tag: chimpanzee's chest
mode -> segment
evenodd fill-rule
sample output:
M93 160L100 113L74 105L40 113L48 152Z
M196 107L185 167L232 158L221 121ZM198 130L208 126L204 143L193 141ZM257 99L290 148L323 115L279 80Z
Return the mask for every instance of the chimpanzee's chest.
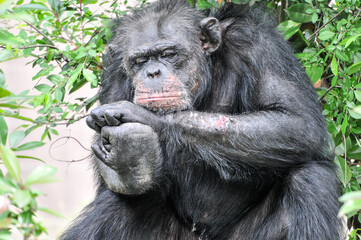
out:
M268 192L267 188L269 188L268 184L256 186L252 185L248 182L235 181L231 183L221 178L217 172L212 168L204 169L204 166L193 166L191 167L177 168L177 173L172 176L177 176L173 179L172 200L177 212L180 216L192 230L204 239L217 237L222 231L223 237L226 232L231 233L233 228L251 208L261 201L260 196L265 196L260 192Z

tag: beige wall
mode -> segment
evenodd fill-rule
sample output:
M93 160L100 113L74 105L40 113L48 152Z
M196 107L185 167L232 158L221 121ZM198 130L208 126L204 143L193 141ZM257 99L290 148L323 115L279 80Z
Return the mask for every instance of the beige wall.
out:
M68 127L62 126L58 128L59 136L55 136L51 143L49 140L46 145L35 150L25 151L23 153L42 159L47 163L58 168L57 175L61 181L50 184L36 185L33 187L40 190L46 194L38 199L39 206L51 209L61 213L66 217L65 219L54 217L46 213L39 213L41 219L49 232L49 237L41 239L55 239L74 217L78 215L79 211L88 203L93 199L94 190L89 158L83 161L69 164L52 159L49 154L50 144L62 136L71 136L77 139L89 149L93 132L86 125L85 120L82 120ZM24 65L31 60L23 58L2 63L0 63L0 68L4 71L8 88L11 92L18 93L28 89L37 92L33 89L35 82L30 79L38 72L29 65ZM58 142L52 149L52 154L56 158L70 161L83 158L89 155L89 151L85 150L74 141L70 140L67 144L62 145L65 141ZM20 159L21 169L25 178L34 168L42 163L35 160L25 159ZM85 86L80 92L70 96L73 100L77 96L91 96L96 93L96 90L91 90L89 86ZM41 137L42 131L37 130L28 137L24 141L39 141ZM21 122L17 120L6 118L10 131L13 131ZM27 111L22 113L27 116L36 117L36 111ZM14 239L22 239L19 235L15 235Z

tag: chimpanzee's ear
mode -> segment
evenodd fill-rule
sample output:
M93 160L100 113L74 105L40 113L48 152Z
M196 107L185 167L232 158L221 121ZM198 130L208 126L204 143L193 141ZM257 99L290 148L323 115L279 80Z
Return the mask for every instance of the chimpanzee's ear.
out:
M219 22L216 18L212 17L208 17L208 18L203 19L200 24L201 28L200 39L202 43L202 47L206 54L208 54L212 53L217 50L221 43L222 38L222 34L221 29Z
M221 22L219 22L216 18L212 17L210 17L203 19L200 24L201 28L200 39L202 43L202 47L206 54L208 54L212 53L218 49L221 44L222 40L222 36L227 30L230 25L232 25L235 20L235 19L232 18L226 19Z

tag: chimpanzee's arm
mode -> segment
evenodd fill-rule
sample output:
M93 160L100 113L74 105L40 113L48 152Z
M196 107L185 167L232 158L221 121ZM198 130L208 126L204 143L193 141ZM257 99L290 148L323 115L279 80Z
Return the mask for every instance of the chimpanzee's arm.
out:
M175 142L181 142L198 152L200 157L207 156L205 160L216 166L221 166L225 168L239 164L245 163L256 166L282 170L291 166L322 156L327 151L323 149L328 138L326 134L324 122L320 113L317 98L310 84L289 81L270 75L260 81L257 99L259 106L256 110L238 115L228 115L224 114L189 111L179 112L169 117L171 128L168 132ZM310 156L316 153L320 156Z

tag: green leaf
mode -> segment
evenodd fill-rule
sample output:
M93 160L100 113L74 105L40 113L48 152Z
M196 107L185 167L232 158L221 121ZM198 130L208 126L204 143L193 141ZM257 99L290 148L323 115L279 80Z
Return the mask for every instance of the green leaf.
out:
M361 158L361 147L360 149L359 145L355 144L355 145L348 149L347 150L347 157L353 159L360 160Z
M16 132L12 132L9 136L9 141L10 145L12 148L16 147L25 136L25 133L22 131L14 131Z
M354 91L355 96L358 101L361 102L361 91L356 91L358 90Z
M4 30L0 30L0 44L7 45L12 45L10 46L18 47L25 43L23 39L15 37L14 35L9 32Z
M39 161L45 163L44 161L38 158L34 157L21 155L17 155L17 158L24 159L31 159Z
M20 166L18 160L15 155L14 152L7 148L2 144L0 144L0 154L1 158L9 173L18 183L21 183L21 175Z
M20 20L25 21L32 22L34 21L34 17L31 15L24 12L18 13L13 12L9 13L5 13L1 14L2 10L0 10L0 17L1 19L16 20Z
M337 61L335 57L335 55L332 59L331 64L331 69L332 73L336 76L338 75L338 66Z
M308 67L306 67L306 72L310 78L313 84L315 84L320 78L321 80L322 74L323 76L324 67L320 65L316 64L315 64Z
M57 88L54 93L54 97L57 102L62 102L64 97L64 94L62 89Z
M359 35L357 35L350 38L346 38L344 41L343 40L341 44L345 42L345 48L346 48L354 41L359 37L361 36L361 34Z
M352 172L350 168L346 163L345 165L345 159L340 157L337 157L338 161L337 165L340 167L340 173L339 171L340 176L339 176L341 181L344 185L345 187L348 184L352 177Z
M60 213L57 212L53 210L45 208L38 208L39 211L45 212L54 216L61 218L65 218L65 216Z
M277 29L282 33L283 37L287 40L295 34L299 29L301 25L301 24L294 22L291 20L287 20L289 21L285 21L278 25Z
M361 199L361 191L353 191L355 192L350 192L346 193L338 199L340 200L338 201L344 202L358 198Z
M312 23L316 23L316 22L318 19L318 14L314 12L312 15L312 21L311 19Z
M359 105L351 109L349 109L349 112L352 118L353 117L355 119L361 119L361 105Z
M84 68L83 70L83 74L86 80L91 83L92 86L96 87L98 82L97 79L97 78L92 71L89 70Z
M17 205L18 207L22 208L30 203L32 199L32 197L29 191L25 190L18 190L14 193L14 197L13 200Z
M351 192L347 193L340 198L340 201L345 203L344 204L340 210L340 214L349 214L360 209L361 209L361 191L354 191L356 192Z
M62 76L53 74L54 75L50 75L46 78L54 84L59 84L63 79L63 77Z
M213 7L212 3L211 5L207 0L198 0L197 4L197 8L200 9L207 9Z
M68 81L68 89L70 89L75 81L78 79L80 73L84 66L84 64L79 64L75 70L73 71L72 72L70 77Z
M57 169L54 167L47 165L43 165L38 167L32 172L30 174L26 180L26 185L29 186L33 184L40 184L54 182L59 180L54 174L56 173Z
M361 62L360 62L353 64L348 70L347 72L349 76L350 75L354 73L355 73L361 69Z
M15 191L15 188L5 179L4 178L0 178L0 190L1 194L6 193L10 193Z
M336 85L338 78L337 74L336 76L333 77L331 81L331 86L334 87Z
M19 151L28 150L40 147L46 144L44 142L36 141L32 141L34 142L29 142L22 145L16 148L16 151Z
M345 134L347 126L348 126L348 119L347 115L345 115L341 126L341 131L343 135Z
M313 7L308 4L300 3L292 5L289 9L286 10L286 11L290 19L295 22L300 23L304 23L311 22L313 13L307 13L313 11Z
M14 0L0 0L0 14L2 14L6 12L9 8L13 1Z
M19 6L18 9L27 10L35 10L50 11L50 10L46 5L39 3L32 3L28 4L24 4Z
M5 145L7 140L8 131L8 127L6 122L4 118L0 115L0 139L1 143Z
M13 58L13 54L12 51L5 49L1 51L0 52L0 62L6 61L7 60L11 58L12 56Z
M337 49L335 53L337 58L343 61L348 62L350 61L349 57L346 55L347 54L338 50Z
M52 89L52 87L46 84L40 84L36 86L35 85L35 89L36 89L41 92L47 93L48 92Z
M11 92L1 87L0 88L0 98L7 97L5 96L10 96L11 94Z
M320 31L318 38L321 40L327 40L331 38L335 35L335 33L325 29L325 30Z

